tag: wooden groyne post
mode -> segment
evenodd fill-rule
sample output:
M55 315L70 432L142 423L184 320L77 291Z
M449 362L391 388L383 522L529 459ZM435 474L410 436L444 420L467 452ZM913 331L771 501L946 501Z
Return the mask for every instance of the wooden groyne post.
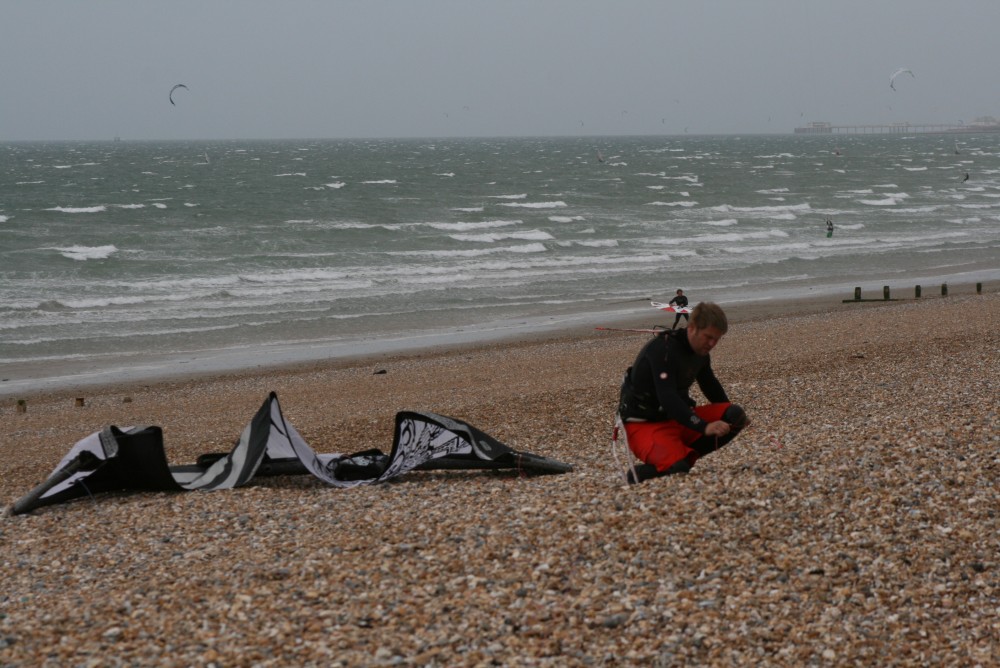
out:
M843 299L841 303L864 302L893 301L899 301L900 299L890 297L890 286L883 286L883 294L881 299L863 299L861 295L861 287L855 287L853 299ZM914 287L914 299L920 299L922 294L922 288L919 284ZM947 283L941 283L941 297L948 297L948 287ZM982 282L975 283L976 295L981 295L983 286Z
M896 301L898 300L890 297L890 286L883 286L883 295L882 299L862 299L861 294L861 287L855 287L854 292L854 299L846 299L842 300L843 303L860 302Z

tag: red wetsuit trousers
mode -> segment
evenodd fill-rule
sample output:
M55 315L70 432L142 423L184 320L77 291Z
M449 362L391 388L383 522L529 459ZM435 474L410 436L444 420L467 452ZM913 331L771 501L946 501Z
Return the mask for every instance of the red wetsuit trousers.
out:
M625 427L629 447L635 456L645 463L652 465L661 473L667 470L682 460L686 460L688 465L692 465L703 455L690 446L705 435L686 427L679 422L672 420L658 422L625 422ZM703 421L712 422L720 420L731 403L715 403L695 407L694 411Z

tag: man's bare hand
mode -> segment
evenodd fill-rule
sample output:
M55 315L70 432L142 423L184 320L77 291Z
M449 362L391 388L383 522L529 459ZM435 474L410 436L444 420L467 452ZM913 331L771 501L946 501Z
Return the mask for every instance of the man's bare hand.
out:
M730 425L724 421L719 420L709 423L706 428L704 433L708 436L719 437L726 436L730 431Z

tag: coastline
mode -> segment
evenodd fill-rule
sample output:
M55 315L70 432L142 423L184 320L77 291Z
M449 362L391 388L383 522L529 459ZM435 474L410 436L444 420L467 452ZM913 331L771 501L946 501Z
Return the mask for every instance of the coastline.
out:
M648 308L648 298L638 298L621 302L615 310L562 312L551 316L514 318L473 326L417 332L411 335L336 341L317 341L267 344L237 348L158 354L150 352L136 359L120 360L112 365L87 359L32 363L9 363L0 372L0 401L64 392L98 392L115 387L211 378L233 374L279 372L284 369L310 368L328 364L333 366L374 364L383 359L508 345L532 341L594 337L595 327L646 328L671 324L672 316ZM815 294L798 291L786 296L769 295L748 299L719 299L733 323L787 315L828 312L857 308L861 304L844 304L843 300L853 298L853 290L827 288ZM949 284L950 295L956 296L975 292L975 282ZM925 285L922 301L940 297L939 285ZM893 301L907 301L914 294L912 286L904 292L894 288ZM983 281L984 293L1000 289L998 281ZM868 289L863 296L866 300L880 300L883 293Z
M77 408L71 388L30 396L26 414L0 405L0 498L6 507L45 477L76 440L108 424L162 424L169 462L190 463L201 453L227 450L271 389L278 393L286 418L318 452L388 451L396 410L427 410L462 418L515 448L573 463L572 474L535 477L475 472L410 472L395 483L336 491L307 476L261 479L244 488L220 492L110 494L0 520L0 560L5 570L5 593L0 599L0 663L70 665L109 654L134 664L455 665L715 665L767 662L777 665L923 663L989 664L1000 650L996 636L1000 542L997 383L1000 373L1000 292L974 295L950 286L949 297L859 304L799 303L796 311L732 305L730 332L712 354L713 366L733 400L745 405L754 424L732 444L702 460L690 473L626 488L607 448L620 377L645 340L645 335L578 329L496 343L93 388Z

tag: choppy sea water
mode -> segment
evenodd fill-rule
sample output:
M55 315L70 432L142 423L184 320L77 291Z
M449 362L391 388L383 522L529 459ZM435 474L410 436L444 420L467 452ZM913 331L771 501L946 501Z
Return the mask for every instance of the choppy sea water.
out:
M154 355L200 355L231 351L264 351L275 344L297 349L362 350L364 342L405 341L449 331L487 331L583 313L599 318L650 309L641 298L667 299L680 287L695 301L779 299L824 293L849 295L853 286L907 285L923 281L993 280L1000 276L1000 134L975 135L765 136L419 140L29 143L0 144L0 376L14 383L26 367L64 369L76 362L92 370L126 367ZM834 236L826 237L826 218L835 223Z

